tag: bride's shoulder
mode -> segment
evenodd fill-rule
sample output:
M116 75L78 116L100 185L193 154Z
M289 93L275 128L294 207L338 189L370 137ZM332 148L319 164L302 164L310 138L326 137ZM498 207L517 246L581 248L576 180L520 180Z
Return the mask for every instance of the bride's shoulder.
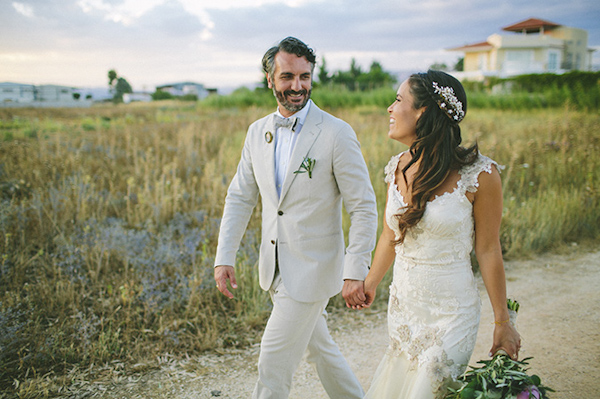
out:
M384 169L385 178L385 182L389 184L393 182L398 165L402 156L402 155L406 153L406 151L404 151L399 154L392 156L390 160Z
M460 172L462 185L465 187L466 191L473 192L477 191L477 190L480 185L482 172L486 172L485 175L489 176L499 174L504 167L505 166L499 164L494 160L480 153L478 153L474 162L461 168ZM487 181L486 177L482 178ZM499 173L493 173L497 171Z

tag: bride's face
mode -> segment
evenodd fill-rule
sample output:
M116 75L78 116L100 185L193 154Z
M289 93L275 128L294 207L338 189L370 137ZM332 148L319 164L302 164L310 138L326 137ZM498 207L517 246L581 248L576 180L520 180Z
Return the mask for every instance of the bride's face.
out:
M390 115L390 119L388 137L404 144L410 146L416 138L416 123L424 111L425 107L418 109L413 108L414 99L410 91L409 81L405 80L400 86L397 92L396 99L388 108L388 112Z

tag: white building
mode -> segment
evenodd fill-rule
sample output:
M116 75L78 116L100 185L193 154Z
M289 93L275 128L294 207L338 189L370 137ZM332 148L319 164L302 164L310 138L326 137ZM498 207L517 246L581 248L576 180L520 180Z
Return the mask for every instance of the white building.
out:
M585 30L569 27L539 19L532 18L503 28L503 30L512 33L507 35L493 34L485 41L449 49L449 51L464 52L464 71L455 73L459 79L482 80L487 76L506 77L525 74L540 73L562 73L575 70L586 71L592 70L592 54L594 50L588 47L588 34Z
M126 104L133 102L151 102L152 98L151 94L147 93L124 93L123 96L123 102Z
M202 84L191 82L183 82L179 83L176 83L165 85L155 87L157 91L167 92L176 97L188 95L195 95L199 100L205 98L209 95L209 90L205 88Z
M35 101L35 86L26 84L12 83L8 82L0 83L0 103L29 103Z
M49 85L34 85L6 82L0 83L0 107L88 107L93 102L89 99L82 99L77 89L69 86Z

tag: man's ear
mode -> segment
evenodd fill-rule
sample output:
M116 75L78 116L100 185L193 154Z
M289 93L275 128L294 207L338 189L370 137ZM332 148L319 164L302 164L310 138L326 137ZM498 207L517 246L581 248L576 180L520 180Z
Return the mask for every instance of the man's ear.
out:
M269 73L266 73L266 76L269 90L270 89L274 88L273 87L272 81L270 76Z

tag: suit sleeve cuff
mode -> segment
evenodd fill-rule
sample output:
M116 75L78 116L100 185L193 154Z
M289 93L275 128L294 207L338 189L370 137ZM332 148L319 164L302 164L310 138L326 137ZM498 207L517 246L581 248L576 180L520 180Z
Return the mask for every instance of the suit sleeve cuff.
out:
M364 281L368 273L368 268L371 260L370 253L357 255L358 254L350 254L346 253L344 261L344 265L343 280L355 280Z

